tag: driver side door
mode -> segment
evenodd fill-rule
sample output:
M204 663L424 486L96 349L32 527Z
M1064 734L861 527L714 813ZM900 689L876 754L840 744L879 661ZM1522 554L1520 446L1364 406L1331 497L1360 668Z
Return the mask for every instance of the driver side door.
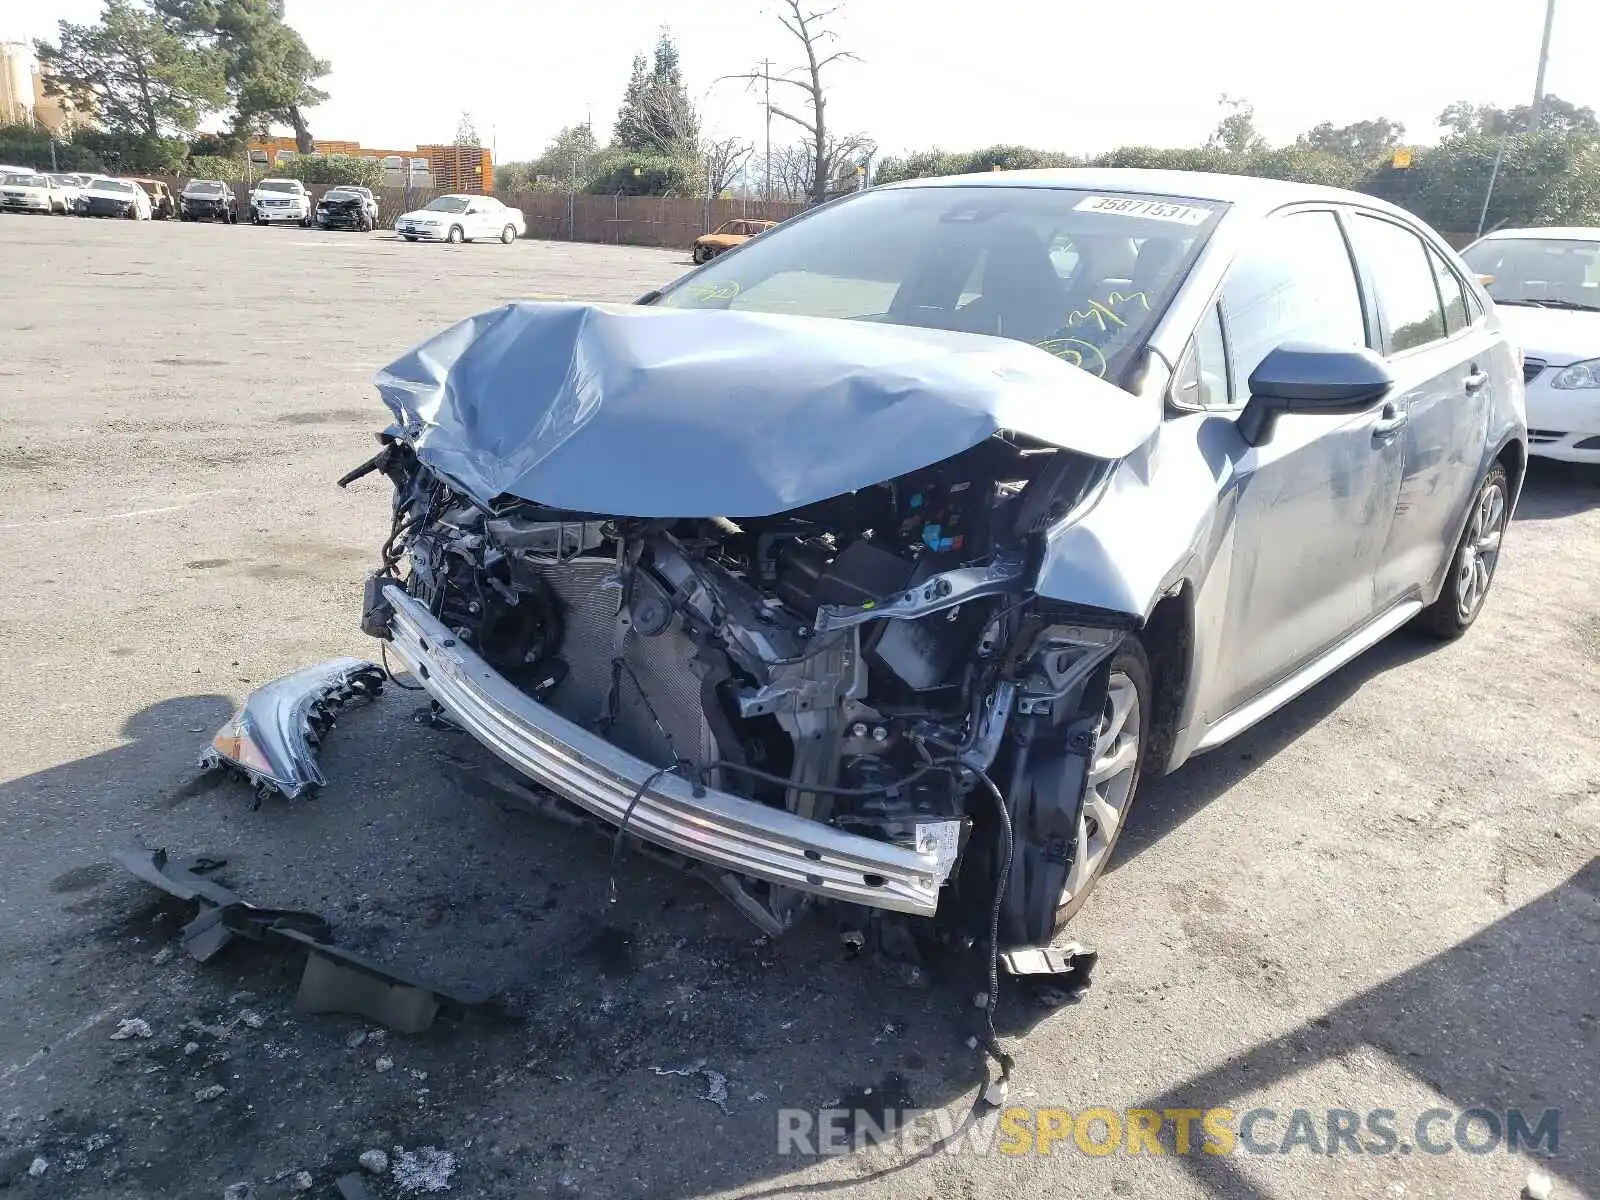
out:
M1385 400L1355 414L1292 412L1279 418L1270 437L1257 447L1231 440L1233 517L1226 600L1202 710L1209 724L1240 708L1315 659L1370 619L1375 609L1374 577L1393 521L1402 477L1402 444ZM1343 224L1333 210L1313 207L1273 217L1235 261L1223 286L1216 315L1216 333L1226 349L1209 357L1226 365L1228 406L1236 413L1249 398L1248 376L1270 351L1287 342L1306 341L1335 346L1366 347L1371 325Z

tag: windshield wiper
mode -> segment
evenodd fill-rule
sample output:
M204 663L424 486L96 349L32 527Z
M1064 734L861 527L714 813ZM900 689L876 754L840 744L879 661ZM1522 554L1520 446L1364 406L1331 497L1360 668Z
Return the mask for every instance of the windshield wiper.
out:
M1558 298L1512 298L1502 299L1496 298L1495 303L1503 305L1518 306L1526 306L1575 311L1600 312L1600 305L1589 304Z

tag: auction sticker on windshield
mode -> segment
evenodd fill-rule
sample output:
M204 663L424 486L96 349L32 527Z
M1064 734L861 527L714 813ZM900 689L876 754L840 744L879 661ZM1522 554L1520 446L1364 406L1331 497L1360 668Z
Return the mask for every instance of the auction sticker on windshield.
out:
M1212 214L1212 209L1183 205L1170 202L1119 196L1091 196L1080 201L1075 207L1078 211L1087 211L1165 221L1187 225L1203 224Z

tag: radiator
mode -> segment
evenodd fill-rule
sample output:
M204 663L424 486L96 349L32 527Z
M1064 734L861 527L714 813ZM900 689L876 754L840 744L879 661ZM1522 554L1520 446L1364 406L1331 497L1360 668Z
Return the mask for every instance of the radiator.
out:
M618 586L603 586L617 574L613 559L582 557L564 565L537 569L562 606L565 628L559 655L570 672L546 702L561 715L603 735L616 745L656 765L665 767L678 757L705 764L719 755L700 700L701 679L694 662L695 646L682 629L679 617L660 635L644 638L627 627L622 643L624 668L619 686L616 720L609 729L601 729L613 678L612 660L617 642L621 595Z

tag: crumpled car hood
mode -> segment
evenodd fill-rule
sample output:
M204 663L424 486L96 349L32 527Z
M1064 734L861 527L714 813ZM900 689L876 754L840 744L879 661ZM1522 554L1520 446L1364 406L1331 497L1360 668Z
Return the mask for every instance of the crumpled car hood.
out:
M875 323L745 312L570 303L516 303L461 321L415 348L377 375L377 388L421 461L486 506L503 494L570 511L634 517L749 517L773 515L877 483L956 455L1003 429L1095 458L1120 459L1148 439L1160 422L1159 408L1028 344L994 337Z

